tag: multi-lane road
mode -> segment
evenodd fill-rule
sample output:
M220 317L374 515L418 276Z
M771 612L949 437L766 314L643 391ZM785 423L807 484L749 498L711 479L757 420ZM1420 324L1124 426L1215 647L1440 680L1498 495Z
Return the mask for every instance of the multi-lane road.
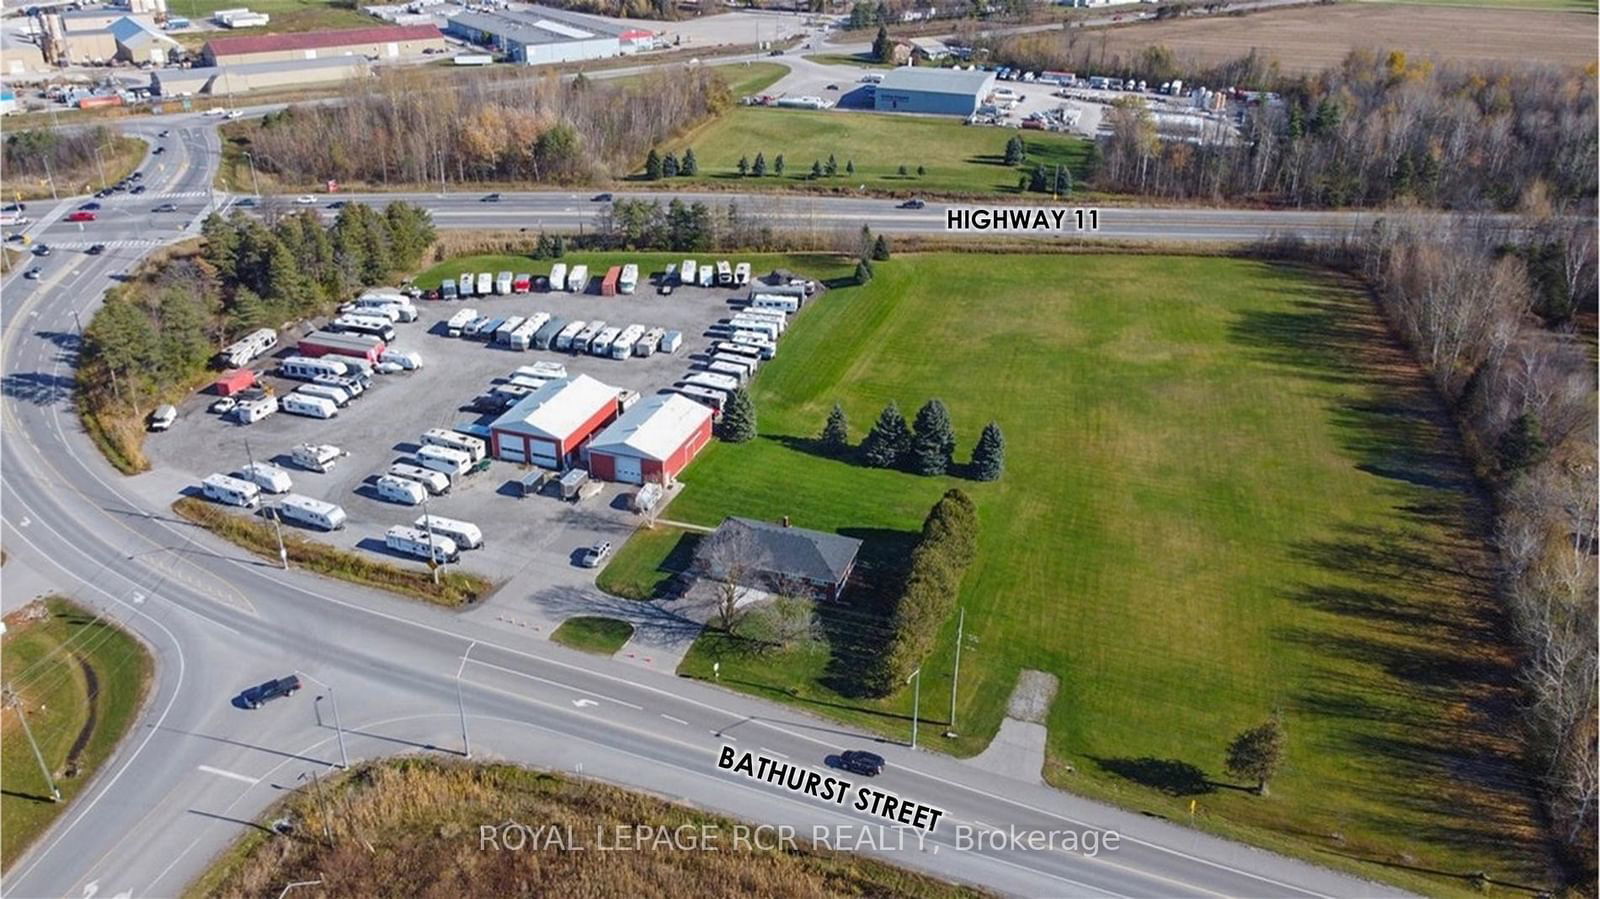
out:
M30 204L35 238L56 246L38 282L9 277L0 314L4 376L0 470L8 582L27 577L80 598L140 634L157 656L157 678L140 722L92 785L4 878L7 897L175 895L274 799L349 759L408 753L463 754L538 764L639 787L757 822L795 827L806 838L819 826L837 841L870 839L875 853L921 870L1015 894L1063 896L1336 896L1380 893L1376 885L1044 788L1034 778L1010 779L953 759L897 746L791 709L615 661L574 653L491 616L454 614L266 564L169 516L172 484L158 472L127 479L110 470L80 430L69 398L79 319L87 322L104 290L156 245L191 232L204 210L229 203L209 190L219 148L210 121L188 115L127 126L146 136L170 128L166 152L145 165L147 194L110 200L98 221L79 229L61 219L78 201ZM853 828L882 822L716 770L715 753L725 744L812 766L840 748L872 746L889 758L889 769L874 785L946 811L939 830L924 840ZM589 196L545 192L510 195L496 205L463 193L405 196L430 207L443 227L570 227L593 218ZM1264 218L1249 213L1131 210L1102 220L1103 230L1141 239L1238 239L1275 231L1282 220L1311 229L1349 224L1340 217ZM832 198L774 204L821 228L870 226L899 234L943 228L940 209L898 210L881 200ZM1121 835L1120 847L1096 855L1029 848L1006 839L1013 830ZM299 670L309 689L257 712L230 704L240 687ZM167 201L180 213L153 215L143 210ZM88 256L80 247L106 242L104 255Z

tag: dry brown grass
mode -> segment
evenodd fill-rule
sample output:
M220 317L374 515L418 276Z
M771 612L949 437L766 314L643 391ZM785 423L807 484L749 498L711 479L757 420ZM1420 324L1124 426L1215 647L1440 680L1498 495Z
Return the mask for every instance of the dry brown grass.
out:
M287 814L296 822L293 835L273 837L259 830L249 834L188 890L188 896L233 897L276 895L285 883L323 878L320 895L360 897L378 895L422 897L509 896L613 897L617 896L778 897L879 896L930 897L980 896L984 894L847 853L733 848L731 839L737 822L637 793L504 764L479 765L415 757L362 766L341 779L323 784L324 805L308 789L296 793L262 817L273 821ZM722 851L595 851L597 829L638 826L712 828L721 836ZM571 844L590 847L582 852L530 846L515 852L480 848L479 827L509 822L572 833ZM329 809L333 846L324 844L322 807Z
M1401 50L1412 56L1470 63L1496 62L1519 63L1533 61L1558 64L1586 65L1596 60L1595 23L1593 15L1503 9L1374 4L1344 4L1333 6L1321 5L1241 15L1185 19L1082 32L1075 47L1092 48L1095 57L1133 59L1152 44L1168 47L1179 61L1205 66L1241 57L1253 49L1277 60L1285 73L1313 73L1338 64L1351 49Z

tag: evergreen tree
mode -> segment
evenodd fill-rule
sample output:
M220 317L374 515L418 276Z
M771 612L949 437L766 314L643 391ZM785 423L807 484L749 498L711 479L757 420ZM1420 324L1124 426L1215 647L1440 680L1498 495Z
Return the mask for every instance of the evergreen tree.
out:
M1536 416L1530 412L1524 412L1516 418L1498 441L1497 448L1501 472L1514 474L1535 465L1544 458L1547 448Z
M842 455L849 447L849 437L848 424L844 411L837 401L832 407L820 436L819 442L823 449L835 455Z
M825 174L830 178L836 176L838 169L838 165L834 154L830 153L824 167Z
M564 257L566 250L566 241L564 235L557 234L553 236L552 247L552 255L555 259Z
M869 282L873 275L872 267L867 259L863 258L858 263L855 272L855 280L858 285L863 285Z
M877 34L872 45L872 53L875 60L881 62L891 62L893 43L889 36L885 25L880 23Z
M162 371L168 380L176 380L201 369L210 355L212 347L206 333L207 318L199 296L186 290L170 289L162 292L159 299L161 320L159 344Z
M846 167L846 173L852 176L854 175L856 170L854 165L853 160L847 160Z
M223 281L232 281L235 275L239 238L238 232L233 224L214 212L207 216L202 225L201 232L204 242L202 257L215 268Z
M724 408L717 435L722 440L732 443L743 443L755 438L757 432L756 413L747 391L742 386L733 392Z
M1049 191L1049 183L1043 164L1038 164L1033 169L1029 184L1029 190L1042 193Z
M1024 172L1019 175L1018 180L1017 192L1026 192L1029 188L1031 183L1031 179L1030 175Z
M1055 176L1055 192L1061 197L1065 198L1071 195L1073 187L1071 172L1069 166L1058 166Z
M680 168L680 174L687 177L698 175L698 164L692 147L686 148Z
M661 179L663 172L663 161L660 155L653 146L648 153L645 166L645 175L647 180L655 181Z
M747 156L741 156L737 164L737 170L740 176L744 177L748 175L750 170L750 163Z
M534 257L538 259L547 259L554 257L554 247L552 237L541 230L537 239Z
M886 261L890 259L890 248L889 243L885 235L879 234L876 238L871 253L871 259L874 261Z
M1005 446L1003 434L997 423L991 420L985 427L973 451L970 468L972 478L979 481L996 481L1003 475Z
M897 404L891 401L883 410L876 422L863 441L860 448L862 462L870 467L891 468L897 466L911 443L911 434Z
M1007 141L1004 158L1006 166L1016 166L1025 162L1026 154L1025 144L1020 135L1014 135Z
M1268 783L1279 765L1283 752L1284 735L1280 719L1275 713L1269 720L1236 736L1228 748L1225 761L1226 770L1235 777L1249 778L1256 781L1255 792L1264 797L1268 791Z
M900 164L897 170L897 174L902 177L908 176L908 169L904 164Z
M679 161L674 153L669 152L663 159L661 165L661 176L664 178L670 178L677 177L679 173Z
M823 174L823 168L820 160L814 160L810 173L810 177L813 179L821 178Z
M752 174L757 178L765 177L767 172L767 164L763 152L758 152L757 156L752 167Z
M784 174L786 168L784 154L780 154L776 157L773 169L776 175L780 177Z
M915 419L910 451L906 458L907 466L916 473L924 475L937 475L946 473L952 465L955 437L947 408L939 399L930 399L919 411Z
M229 324L228 331L233 334L237 334L270 324L271 317L267 306L260 296L247 287L241 286L236 289L232 300L225 305L225 313Z
M925 176L926 172L925 166L919 164L916 170L916 174L920 177Z
M863 224L860 230L856 254L859 259L864 260L869 259L874 242L873 235L868 224Z

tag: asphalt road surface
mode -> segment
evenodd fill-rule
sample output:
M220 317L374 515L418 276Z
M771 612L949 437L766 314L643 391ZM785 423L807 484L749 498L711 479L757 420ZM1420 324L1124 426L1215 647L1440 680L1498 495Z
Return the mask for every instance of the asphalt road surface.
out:
M82 433L70 401L79 322L89 320L103 292L154 246L193 232L202 213L229 201L208 189L217 158L216 132L197 115L124 124L145 136L170 127L166 152L145 165L147 194L110 200L100 220L81 229L60 219L81 200L30 204L31 234L55 247L38 282L7 278L1 319L4 363L0 483L9 608L40 588L76 595L141 635L157 657L157 676L147 709L111 761L47 834L7 874L8 897L175 895L276 798L342 762L400 753L463 754L468 737L473 756L544 765L680 798L751 821L793 827L805 838L818 826L846 849L870 839L873 853L920 870L1023 896L1366 896L1387 891L1377 885L898 745L792 709L561 647L491 614L492 607L518 598L496 595L482 611L452 613L270 565L170 516L171 487L158 472L126 479L111 470ZM841 748L874 748L890 765L873 785L946 811L939 829L925 840L858 828L883 822L716 770L715 756L724 744L814 766ZM1121 235L1160 239L1256 236L1284 221L1309 228L1345 225L1347 218L1172 210L1129 211L1101 223ZM419 195L447 228L578 223L594 213L587 196L545 192L485 205L473 194ZM830 198L787 213L827 228L870 224L898 234L942 227L939 208L905 212L877 200ZM1121 835L1120 847L1097 855L1031 848L1010 835L1067 832ZM254 712L232 704L242 687L299 670L308 689ZM181 212L153 215L140 209L175 202ZM107 253L91 257L77 247L106 242Z

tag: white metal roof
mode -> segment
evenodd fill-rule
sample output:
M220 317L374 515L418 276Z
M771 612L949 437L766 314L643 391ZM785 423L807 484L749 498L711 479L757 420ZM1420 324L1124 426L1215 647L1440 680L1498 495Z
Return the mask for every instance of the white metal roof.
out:
M583 373L573 378L552 381L524 397L491 425L492 429L562 441L566 440L583 424L608 404L614 408L618 400L618 390Z
M679 394L657 394L637 403L602 432L590 446L590 451L616 455L628 455L664 461L681 447L690 436L712 417L712 410Z

